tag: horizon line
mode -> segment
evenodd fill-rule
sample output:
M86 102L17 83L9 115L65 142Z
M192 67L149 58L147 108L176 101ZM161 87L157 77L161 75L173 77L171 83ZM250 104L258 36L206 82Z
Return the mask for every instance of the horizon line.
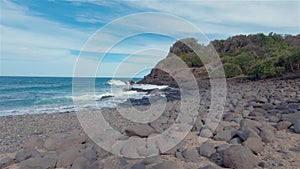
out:
M31 77L36 78L34 77L39 78L128 78L126 79L135 78L144 78L144 76L142 77L119 77L103 76L90 77L84 76L79 77L67 76L44 76L32 75L34 76L28 75L0 75L0 79L2 77L29 77L27 78Z

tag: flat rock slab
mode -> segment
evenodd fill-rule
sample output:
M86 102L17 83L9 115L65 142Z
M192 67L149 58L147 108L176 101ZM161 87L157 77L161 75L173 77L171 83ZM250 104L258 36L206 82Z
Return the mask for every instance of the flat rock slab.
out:
M127 127L125 130L126 134L131 137L132 136L136 136L144 138L149 136L150 134L155 133L155 130L147 124L142 124L140 125L136 125Z

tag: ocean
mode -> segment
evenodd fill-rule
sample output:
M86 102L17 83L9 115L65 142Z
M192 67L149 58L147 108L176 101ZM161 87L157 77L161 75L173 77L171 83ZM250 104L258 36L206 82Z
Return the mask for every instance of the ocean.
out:
M131 79L121 78L95 78L95 93L84 93L83 95L74 97L72 95L72 78L68 77L67 78L61 77L6 77L2 76L0 82L0 116L27 114L53 113L66 112L74 112L75 110L73 103L73 99L82 100L94 100L97 102L98 108L111 108L115 107L120 103L126 102L128 98L139 99L147 96L147 92L128 90L132 87L142 89L154 89L156 88L161 89L168 86L161 86L142 84L130 84L129 80L136 81L142 80L138 78ZM88 107L88 105L80 105L83 107Z

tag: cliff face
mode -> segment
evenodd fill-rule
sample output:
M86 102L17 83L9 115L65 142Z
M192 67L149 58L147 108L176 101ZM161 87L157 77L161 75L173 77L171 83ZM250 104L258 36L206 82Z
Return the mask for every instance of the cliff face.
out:
M198 44L196 39L192 38L188 38L182 39L173 44L167 57L158 63L152 70L150 74L146 76L138 83L144 83L176 86L176 81L167 73L160 68L166 67L180 70L180 68L176 67L177 64L172 57L178 57L183 61L184 61L196 78L200 79L203 78L207 78L207 73L203 63L196 54L203 54L203 51L208 51L212 48L207 47L212 45L219 55L223 64L224 70L227 77L244 76L258 78L267 78L282 75L289 72L293 72L299 70L300 64L300 34L295 36L289 35L282 35L270 33L269 35L260 34L248 35L239 35L231 37L225 40L214 40L207 46Z

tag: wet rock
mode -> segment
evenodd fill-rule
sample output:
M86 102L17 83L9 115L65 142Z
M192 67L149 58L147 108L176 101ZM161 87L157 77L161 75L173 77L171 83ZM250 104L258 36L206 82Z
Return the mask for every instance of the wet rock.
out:
M32 136L24 143L23 148L25 149L29 148L42 147L44 145L44 141L37 135L34 135Z
M20 168L25 169L42 169L55 168L55 163L56 165L57 160L53 158L49 158L35 157L36 158L31 158L24 161L23 161L19 164Z
M263 149L263 144L261 139L260 138L250 137L252 138L248 138L244 143L243 141L243 145L247 147L253 152L256 154L260 153Z
M129 136L138 136L144 138L149 136L150 134L155 133L155 130L153 128L146 124L141 124L143 125L138 125L130 126L125 129L126 134Z
M256 167L257 165L257 161L256 157L252 154L251 150L250 150L246 147L238 145L234 145L224 151L223 156L223 158L224 166L229 168L244 169L252 169Z
M29 159L30 158L34 157L38 155L38 152L36 150L32 149L24 149L20 151L16 154L15 158L16 162L18 162Z
M260 133L260 137L261 137L263 142L268 143L274 142L276 139L276 134L270 129L267 128L263 129Z
M291 122L287 121L282 121L276 124L276 126L277 130L282 130L287 129L293 124Z
M88 168L89 164L90 165L88 160L86 158L82 157L78 157L73 163L71 169L83 169Z
M295 132L299 134L300 134L300 119L297 120L293 123L294 129Z
M212 144L208 143L203 143L200 147L199 151L200 155L207 157L209 157L216 152L216 150L214 146Z

